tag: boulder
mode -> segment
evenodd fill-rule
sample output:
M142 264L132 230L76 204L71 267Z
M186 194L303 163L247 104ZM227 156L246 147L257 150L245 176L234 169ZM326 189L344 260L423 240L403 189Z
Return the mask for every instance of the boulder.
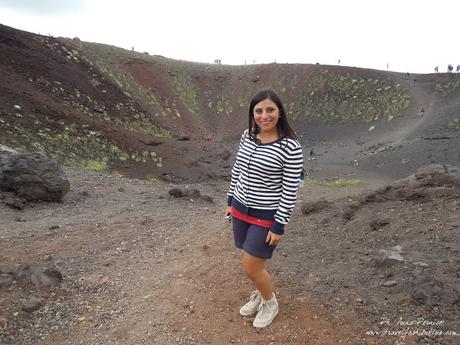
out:
M420 168L413 174L405 178L398 180L391 184L383 187L363 196L362 202L366 203L375 202L384 202L390 200L427 201L430 200L432 193L439 192L439 188L444 187L457 188L460 184L460 168L448 165L433 164ZM448 193L448 190L444 189L442 193Z
M178 188L174 188L170 190L169 190L168 194L173 197L178 198L180 198L184 196L184 194L182 190Z
M7 191L13 191L21 197L28 200L61 201L65 194L66 195L70 188L69 182L59 163L53 160L49 159L43 154L38 152L23 154L4 154L0 156L0 190Z
M61 272L52 267L44 268L24 264L19 266L15 273L16 280L19 285L26 287L47 288L51 288L57 286L62 282L63 278Z
M40 297L33 296L27 299L22 302L22 310L28 313L32 313L40 308L46 301L44 298Z
M380 217L371 221L369 225L372 230L375 231L391 223L389 218L380 218Z
M2 273L1 275L0 273L0 289L2 288L6 288L13 284L13 278L11 274L6 273Z
M395 264L404 262L404 259L398 251L390 250L380 249L374 252L374 259L377 266L390 266Z
M301 208L302 213L306 215L317 212L328 207L330 204L330 202L326 200L323 199L321 200L309 202L303 202Z

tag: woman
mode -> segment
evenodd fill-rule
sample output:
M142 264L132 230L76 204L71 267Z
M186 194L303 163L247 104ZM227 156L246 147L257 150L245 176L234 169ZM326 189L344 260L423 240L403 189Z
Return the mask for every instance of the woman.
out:
M228 193L228 205L225 211L226 216L232 215L235 246L243 250L243 270L258 289L251 294L249 302L240 309L241 316L257 315L253 323L254 327L260 328L268 326L278 313L278 303L272 289L272 280L266 268L267 260L271 258L276 245L281 239L284 232L284 227L288 222L296 201L296 195L303 166L302 148L287 120L284 108L278 96L272 90L264 90L257 93L251 101L249 108L249 126L242 136L232 173L230 187Z

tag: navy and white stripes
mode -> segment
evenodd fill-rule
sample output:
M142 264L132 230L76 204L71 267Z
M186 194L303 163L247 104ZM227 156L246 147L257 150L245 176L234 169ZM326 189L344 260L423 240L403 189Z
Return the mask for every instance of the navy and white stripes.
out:
M284 233L284 225L288 223L292 211L296 202L296 193L299 185L301 172L303 167L303 155L301 146L298 141L285 137L270 143L258 143L243 134L232 172L230 187L228 193L228 204L247 214L263 219L271 219L275 221L270 231L280 234Z

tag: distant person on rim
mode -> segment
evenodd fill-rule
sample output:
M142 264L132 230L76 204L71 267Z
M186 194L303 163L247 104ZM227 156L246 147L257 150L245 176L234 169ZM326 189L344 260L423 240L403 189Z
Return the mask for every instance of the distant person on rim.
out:
M228 205L225 211L225 217L231 217L235 246L243 250L242 264L244 272L257 288L251 295L249 300L240 310L240 315L249 316L257 314L253 322L253 327L262 328L268 326L278 314L278 303L272 287L272 279L266 268L267 261L271 258L274 250L284 233L284 227L288 222L296 202L297 193L303 169L303 157L302 148L288 122L284 108L278 96L272 90L264 90L257 93L251 101L249 107L249 125L241 137L239 148L232 170L230 186L228 192Z

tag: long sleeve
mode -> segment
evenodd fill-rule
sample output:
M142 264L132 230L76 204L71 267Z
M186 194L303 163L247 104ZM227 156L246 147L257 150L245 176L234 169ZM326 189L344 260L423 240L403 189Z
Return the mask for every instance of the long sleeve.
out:
M237 158L235 160L231 174L231 178L229 190L228 189L227 196L228 196L227 205L230 206L231 204L234 193L235 187L238 181L240 173L240 169ZM245 130L242 135L239 145L239 149L240 149L247 135L247 130Z
M275 233L280 234L284 234L284 227L288 222L296 203L297 191L303 166L303 154L300 144L296 143L296 145L292 147L287 147L289 148L285 158L285 162L282 177L282 193L278 208L275 214L274 219L275 221L270 230Z
M235 162L232 169L231 176L231 180L229 189L227 193L228 198L227 203L228 206L232 205L231 204L235 188L237 182L240 174L240 169L237 161L235 161Z

